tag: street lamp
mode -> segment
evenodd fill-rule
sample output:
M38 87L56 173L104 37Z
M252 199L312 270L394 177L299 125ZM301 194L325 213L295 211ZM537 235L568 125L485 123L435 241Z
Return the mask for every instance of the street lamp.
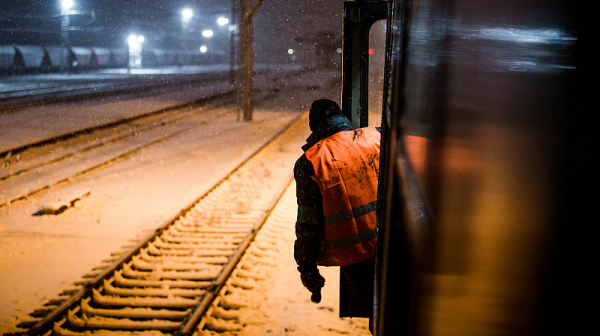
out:
M203 45L203 46L200 47L200 52L202 53L206 53L207 51L207 47Z
M142 44L145 39L143 35L137 35L133 34L128 37L127 41L129 46L129 63L128 61L129 68L134 67L141 67L142 63Z
M187 8L182 10L182 19L184 22L188 22L193 16L193 11L191 9Z
M61 42L63 47L62 51L62 55L64 62L62 67L69 66L69 64L67 48L70 48L69 33L69 24L70 26L69 15L70 11L74 4L73 0L60 0L61 14Z
M136 35L130 35L127 40L128 42L128 44L131 48L131 46L136 44L138 39Z
M188 8L184 8L181 13L182 27L182 43L181 47L183 47L183 49L187 49L187 41L188 35L187 37L189 23L194 14L192 10Z
M63 15L67 15L70 10L74 5L74 4L73 0L61 0L60 4L61 6L61 14Z
M212 30L208 29L203 31L202 32L202 36L209 38L213 36L213 34L214 34Z
M225 25L229 23L229 19L224 17L219 17L217 20L218 25L221 26Z

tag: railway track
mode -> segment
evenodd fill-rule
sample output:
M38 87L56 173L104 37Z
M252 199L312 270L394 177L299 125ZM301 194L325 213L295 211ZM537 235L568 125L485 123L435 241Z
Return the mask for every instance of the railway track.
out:
M242 257L218 294L206 310L195 329L198 335L211 334L218 332L231 332L242 334L248 323L254 322L247 317L253 306L253 297L269 284L264 282L269 278L271 272L278 267L280 263L286 263L282 259L289 255L283 249L289 249L295 238L294 223L296 218L297 208L295 193L295 183L291 183L284 193L256 236L255 240Z
M205 73L190 75L159 75L146 78L150 76L138 76L134 78L112 79L105 81L91 80L69 81L67 88L54 84L39 88L28 88L0 93L0 112L7 113L11 111L33 106L51 103L59 103L87 100L121 94L133 94L146 92L149 90L178 88L183 85L198 85L206 82L225 81L229 79L229 72L219 74Z
M201 101L191 102L183 107L164 109L128 119L118 121L25 146L12 151L0 154L3 159L0 169L0 208L30 197L44 190L70 182L83 175L135 154L144 148L167 140L198 126L235 113L235 109L224 107L233 104L235 91L230 91ZM270 92L257 97L256 103L274 98L274 93ZM50 213L59 209L42 209Z
M242 328L235 311L245 305L236 293L253 288L254 283L265 276L256 265L273 263L273 252L278 249L278 236L294 227L289 222L295 215L294 190L289 190L278 208L273 210L291 181L293 164L299 154L307 118L306 114L269 142L185 211L132 248L114 256L92 274L90 280L79 282L77 288L65 291L59 299L51 300L46 307L31 313L38 319L22 322L18 327L29 329L22 334L37 335L103 335L126 331L141 334L191 335L202 330L228 331ZM260 230L266 224L265 232Z
M198 103L192 103L187 108L167 109L85 130L66 136L62 136L39 143L26 146L4 154L4 163L0 170L0 187L2 191L0 198L0 207L25 199L51 187L71 181L75 178L109 164L117 160L126 158L146 147L169 139L183 132L193 126L177 123L192 118L199 118L198 123L203 124L232 112L230 109L208 116L209 112L222 104L200 107Z

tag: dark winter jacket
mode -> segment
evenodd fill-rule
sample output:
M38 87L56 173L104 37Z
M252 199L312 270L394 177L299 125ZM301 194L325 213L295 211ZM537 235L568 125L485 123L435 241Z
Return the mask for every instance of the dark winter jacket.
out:
M316 264L319 254L321 241L324 234L323 199L318 184L312 178L315 174L314 167L304 154L297 161L294 168L294 175L296 182L296 188L298 207L298 215L296 225L296 240L294 248L294 256L296 261L299 266L298 269L301 273L310 271L316 269ZM302 148L305 152L318 142L323 139L342 131L352 130L353 128L349 120L343 116L333 116L322 123L320 127L307 138L307 142Z

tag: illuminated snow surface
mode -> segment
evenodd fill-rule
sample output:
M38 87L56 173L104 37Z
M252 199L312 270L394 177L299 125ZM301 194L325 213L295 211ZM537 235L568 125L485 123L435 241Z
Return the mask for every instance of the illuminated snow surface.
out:
M72 284L123 247L132 244L177 215L180 209L190 204L221 178L225 172L231 169L285 125L307 110L313 99L339 96L339 83L326 91L327 84L340 75L335 72L320 72L286 80L285 84L320 86L319 90L295 90L291 92L281 91L276 100L266 101L256 109L253 123L237 123L235 114L219 119L155 146L145 149L132 158L88 175L65 188L53 188L29 199L0 209L0 334L15 330L18 323L32 318L27 315L66 289L73 288ZM252 322L244 334L257 335L302 335L369 334L366 319L339 319L337 315L339 270L335 268L324 269L323 274L327 281L320 304L310 303L310 293L302 287L292 256L293 240L291 236L278 266L269 272L274 276L264 281L255 292L250 317ZM55 216L32 216L44 202L50 202L78 190L87 190L89 194L67 211ZM309 132L307 124L305 133L297 135L303 141ZM17 112L10 117L19 120ZM107 107L114 102L106 102Z

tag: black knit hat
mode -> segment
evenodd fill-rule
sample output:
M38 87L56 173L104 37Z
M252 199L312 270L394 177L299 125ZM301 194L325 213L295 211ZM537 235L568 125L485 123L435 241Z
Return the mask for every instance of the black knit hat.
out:
M320 99L314 101L311 106L310 110L309 119L309 125L312 132L315 132L322 123L322 122L335 115L343 115L342 111L337 103L331 100L325 99Z

